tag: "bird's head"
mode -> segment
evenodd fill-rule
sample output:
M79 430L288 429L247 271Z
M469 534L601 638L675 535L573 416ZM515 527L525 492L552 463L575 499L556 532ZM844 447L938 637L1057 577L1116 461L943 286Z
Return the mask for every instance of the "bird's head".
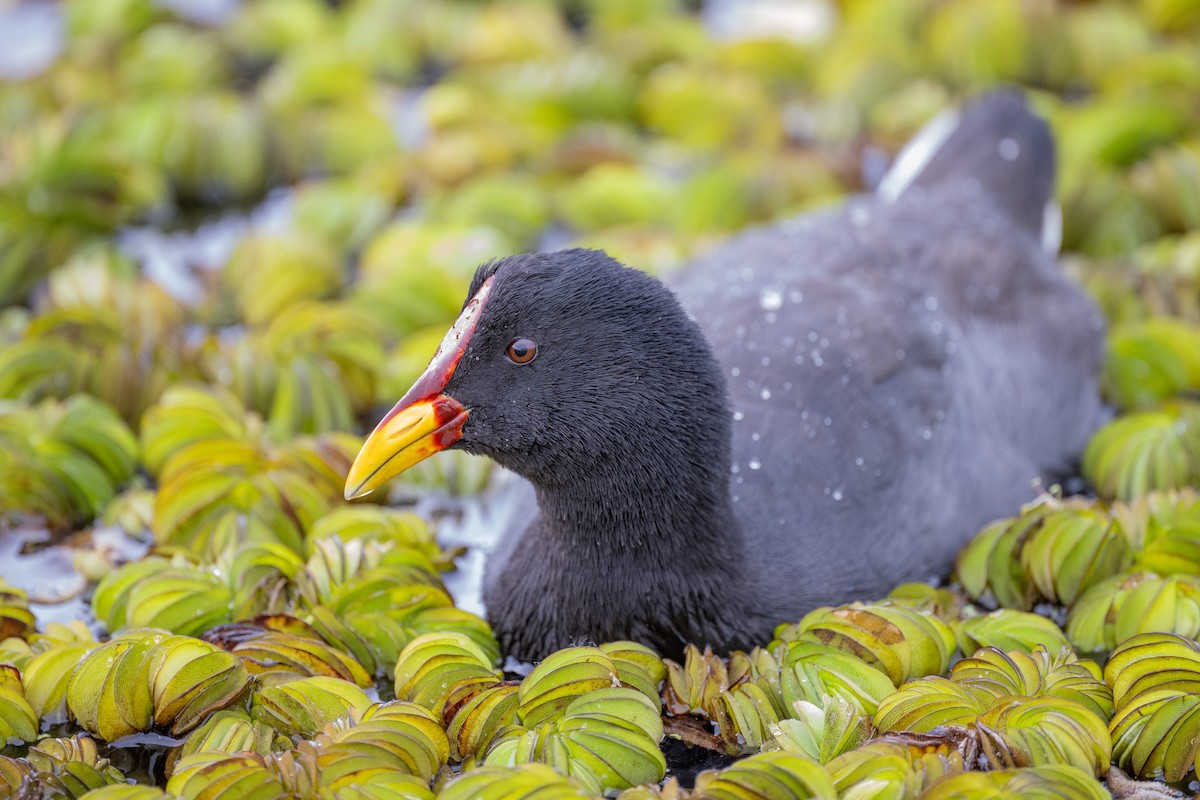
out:
M601 463L623 464L628 469L661 469L682 441L707 438L696 427L727 426L725 391L719 371L698 327L683 311L673 294L657 279L623 266L602 252L578 249L546 254L520 255L483 265L477 272L461 312L423 374L369 436L350 471L346 485L347 498L362 496L433 453L452 447L488 456L541 486L587 478L589 469ZM683 454L690 461L722 458L692 451Z

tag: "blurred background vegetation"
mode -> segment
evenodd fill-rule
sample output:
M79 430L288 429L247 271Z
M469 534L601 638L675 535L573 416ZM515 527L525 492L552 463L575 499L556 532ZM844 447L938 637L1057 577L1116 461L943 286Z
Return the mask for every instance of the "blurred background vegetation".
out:
M996 81L1025 85L1058 132L1062 161L1059 186L1068 259L1117 322L1166 313L1195 322L1200 258L1200 7L1192 1L1064 2L1053 0L860 0L689 4L672 0L232 1L70 0L54 6L7 2L4 28L26 56L8 56L0 106L0 396L25 402L86 392L114 407L131 427L175 382L198 381L222 387L263 418L272 439L354 429L367 412L402 393L456 311L472 268L490 256L577 244L601 247L636 267L663 271L741 227L797 213L872 187L896 148L935 112Z
M1142 630L1200 634L1200 502L1186 493L1126 506L1152 490L1200 486L1200 6L1195 0L496 0L65 0L56 4L0 0L0 530L118 530L155 547L152 556L112 571L130 553L100 546L100 533L70 537L81 579L103 580L84 616L110 631L151 626L188 636L267 612L297 617L259 636L320 638L323 674L388 692L393 665L425 663L406 649L418 635L445 631L488 694L470 713L513 712L516 688L495 685L498 650L484 621L454 606L440 579L458 553L436 543L422 519L367 504L346 508L341 484L362 432L424 369L480 261L515 252L586 244L653 273L667 270L741 228L819 207L873 187L900 145L934 114L997 82L1024 86L1059 138L1064 264L1102 304L1112 326L1104 390L1124 414L1096 437L1082 465L1102 504L1064 507L1048 526L1038 512L990 527L964 555L957 577L969 596L1005 616L981 615L962 598L919 586L895 596L949 619L932 673L945 673L955 646L1058 647L1067 640L1054 622L1028 613L1048 601L1060 612L1100 579L1106 582L1068 633L1080 652L1106 652ZM95 696L64 695L71 668L96 645L82 626L37 635L26 594L0 583L0 664L56 654L56 683L8 739L65 710L103 739L129 732L94 709ZM725 701L710 679L725 663L696 652L669 677L679 709L728 718L726 747L756 749L766 734L758 696ZM486 483L488 464L445 452L407 475L392 497L411 497L430 488L470 494ZM1130 600L1117 633L1105 619L1136 587L1167 587L1184 599L1167 622ZM255 722L305 736L367 697L344 689L341 700L307 718L255 715ZM663 665L625 680L646 655L633 649L605 668L653 698ZM397 667L395 693L445 708L448 698ZM1059 570L1062 542L1106 554L1103 569ZM728 663L740 681L782 668L758 650ZM254 709L279 701L272 682L256 676ZM1132 765L1127 751L1120 762L1142 775L1162 774L1162 754ZM1033 524L1048 532L1014 561ZM1194 745L1168 775L1191 775ZM255 728L255 747L273 748L270 729Z

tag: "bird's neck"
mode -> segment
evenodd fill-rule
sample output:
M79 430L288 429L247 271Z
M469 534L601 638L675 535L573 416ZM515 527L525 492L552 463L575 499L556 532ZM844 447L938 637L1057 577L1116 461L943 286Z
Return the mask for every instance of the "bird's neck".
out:
M616 561L630 560L660 569L717 569L739 578L744 554L743 536L732 511L727 461L708 464L703 471L682 469L669 473L659 470L639 470L626 462L609 464L601 456L584 479L536 485L543 533L595 559L598 566L610 566Z
M721 480L710 470L704 476L679 474L665 481L638 475L636 470L610 471L600 462L587 482L536 487L540 513L521 543L537 552L537 562L552 578L548 584L534 582L542 605L576 604L589 619L578 621L578 629L601 639L630 638L653 643L665 653L678 657L688 642L724 649L749 647L758 640L746 632L758 628L762 638L770 629L756 622L758 608L753 599L753 582L749 579L743 535L732 512L726 466Z

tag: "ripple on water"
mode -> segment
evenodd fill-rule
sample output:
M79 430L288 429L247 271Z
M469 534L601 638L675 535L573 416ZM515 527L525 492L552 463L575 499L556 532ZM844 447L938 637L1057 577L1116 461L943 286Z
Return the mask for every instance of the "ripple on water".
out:
M36 76L49 67L59 55L63 47L64 33L61 16L54 4L50 2L31 2L12 5L0 4L0 80L21 80Z
M50 623L68 623L75 620L85 620L98 634L100 630L85 599L89 581L75 568L75 557L78 552L89 550L98 553L112 564L140 558L148 550L147 545L128 536L117 527L99 526L82 536L75 535L65 540L57 540L44 526L30 521L11 527L0 526L0 579L26 592L40 630Z
M414 510L426 519L435 520L438 543L443 547L466 546L467 552L455 560L456 569L444 576L444 582L457 607L480 616L486 616L482 595L484 565L493 551L502 532L520 523L522 517L531 517L534 510L530 505L533 501L532 490L517 476L497 466L493 470L487 489L481 495L467 498L457 498L431 493L421 497Z

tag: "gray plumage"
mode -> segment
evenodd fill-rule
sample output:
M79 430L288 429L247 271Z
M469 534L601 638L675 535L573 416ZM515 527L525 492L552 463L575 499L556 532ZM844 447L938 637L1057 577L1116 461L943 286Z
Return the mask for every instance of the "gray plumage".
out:
M1030 482L1068 472L1102 415L1096 380L1103 344L1102 317L1044 248L1054 169L1053 143L1045 126L1013 93L997 93L968 106L885 192L739 235L666 280L696 324L686 321L654 281L588 251L516 257L480 271L498 278L480 327L447 390L473 410L459 447L496 458L535 485L541 512L505 536L488 566L484 589L489 616L506 650L530 659L579 639L639 638L673 653L686 641L725 647L765 643L779 622L794 621L816 605L880 597L897 583L946 575L959 548L987 522L1013 513L1036 496ZM544 343L534 370L490 365L489 354L517 334ZM696 325L716 362L696 340Z

